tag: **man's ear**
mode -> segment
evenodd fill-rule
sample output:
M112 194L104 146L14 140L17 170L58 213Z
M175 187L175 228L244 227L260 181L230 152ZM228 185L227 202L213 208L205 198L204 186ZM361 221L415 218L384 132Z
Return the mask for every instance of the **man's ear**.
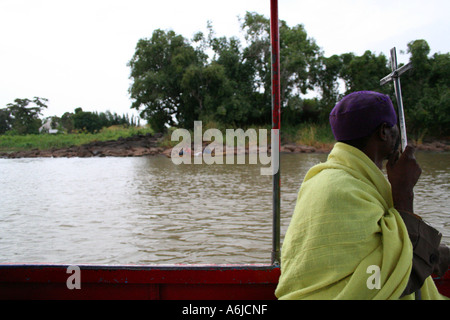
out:
M387 141L388 137L388 127L386 123L384 123L380 125L378 129L378 137L383 141Z

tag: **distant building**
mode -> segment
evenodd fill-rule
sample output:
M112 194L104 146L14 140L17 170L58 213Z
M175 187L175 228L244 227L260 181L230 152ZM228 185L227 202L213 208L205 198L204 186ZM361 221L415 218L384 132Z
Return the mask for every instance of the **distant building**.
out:
M44 133L55 134L59 132L57 129L52 129L52 123L53 119L52 118L48 118L43 120L43 124L39 129L39 133ZM60 125L59 124L55 122L56 126Z

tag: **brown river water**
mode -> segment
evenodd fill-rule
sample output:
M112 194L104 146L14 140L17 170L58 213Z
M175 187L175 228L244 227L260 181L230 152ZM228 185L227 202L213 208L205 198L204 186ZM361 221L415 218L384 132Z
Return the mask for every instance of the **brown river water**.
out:
M223 264L270 263L272 235L272 177L260 174L260 165L243 164L225 165L176 165L163 156L124 158L64 158L0 159L0 263L124 264ZM450 246L450 153L432 153L420 152L416 155L424 171L415 190L415 211L443 234L443 242ZM307 170L313 165L326 160L326 154L281 154L281 239L288 226L295 204L298 189Z

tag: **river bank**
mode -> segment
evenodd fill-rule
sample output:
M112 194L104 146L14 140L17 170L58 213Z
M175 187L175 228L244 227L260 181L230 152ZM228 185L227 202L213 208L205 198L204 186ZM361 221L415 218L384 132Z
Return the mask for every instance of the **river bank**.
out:
M160 142L164 138L162 134L153 134L148 134L122 138L116 140L100 141L96 141L78 146L73 146L62 148L53 148L46 150L33 149L9 152L0 152L0 158L34 158L43 157L47 158L52 157L56 158L61 157L133 157L157 155L163 155L170 157L172 151L172 147L162 147ZM282 153L328 153L333 147L333 143L315 143L312 145L305 145L294 143L286 143L281 145L280 149ZM421 143L416 146L417 150L423 151L440 152L446 152L450 151L450 141L434 141ZM210 142L204 142L205 148ZM246 153L249 153L247 148Z

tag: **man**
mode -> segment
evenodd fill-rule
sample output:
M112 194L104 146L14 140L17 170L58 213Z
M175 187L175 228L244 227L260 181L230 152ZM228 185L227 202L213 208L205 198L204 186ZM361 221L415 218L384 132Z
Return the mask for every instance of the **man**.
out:
M330 122L333 133L337 141L326 162L312 167L306 175L299 191L295 210L282 247L280 280L275 295L281 299L438 299L445 298L438 292L430 275L434 273L443 274L449 267L449 249L440 245L441 234L421 220L413 211L413 189L422 172L414 157L414 149L409 145L401 155L398 150L400 140L396 113L389 97L376 92L364 91L353 93L343 98L330 113ZM386 167L388 180L381 171L384 160L388 160Z

